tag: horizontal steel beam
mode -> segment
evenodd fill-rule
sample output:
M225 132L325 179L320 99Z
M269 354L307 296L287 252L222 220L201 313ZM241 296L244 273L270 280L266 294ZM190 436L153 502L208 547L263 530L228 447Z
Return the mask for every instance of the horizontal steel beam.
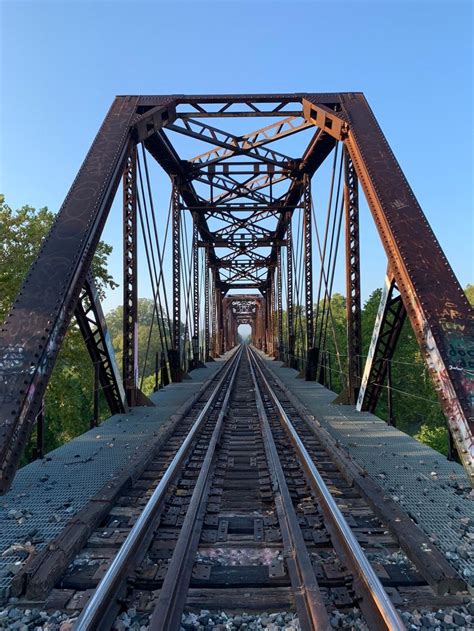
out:
M312 125L312 123L298 117L291 117L291 116L267 126L246 134L239 136L226 136L234 147L230 148L221 146L215 147L190 159L190 162L200 166L212 165L228 159L236 155L249 152L259 147L265 146L278 140L296 134Z
M212 239L212 245L217 248L221 247L232 248L240 248L247 249L259 247L270 247L275 245L282 246L286 246L286 239L278 240L272 238L268 239L253 239L250 241L242 241L237 238L235 239ZM198 247L208 247L209 242L202 240L198 242Z
M253 93L247 94L218 94L211 95L207 94L195 95L174 94L172 95L142 95L138 97L140 106L152 106L162 99L170 99L174 101L177 106L183 104L196 104L200 105L213 104L222 104L229 105L237 103L272 103L285 104L301 102L303 98L310 98L315 102L330 105L340 102L342 95L347 94L338 92L328 93L315 93L299 92L297 93L282 93L278 94L274 93L258 94Z

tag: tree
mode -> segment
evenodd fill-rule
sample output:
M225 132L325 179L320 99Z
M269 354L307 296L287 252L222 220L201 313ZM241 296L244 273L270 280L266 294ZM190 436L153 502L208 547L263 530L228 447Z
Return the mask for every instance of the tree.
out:
M470 306L474 306L474 285L470 284L468 284L465 289L465 292L469 302L472 305Z
M160 312L160 324L157 323L157 315L154 311L154 304L152 299L138 298L138 329L137 333L138 343L138 357L140 380L142 375L147 384L152 383L145 378L154 375L156 353L167 352L170 342L169 334L170 326L165 314ZM107 313L106 318L109 332L115 352L118 365L122 369L123 347L123 306L121 304ZM153 391L148 388L147 393Z
M49 451L88 429L92 412L93 390L94 384L93 367L80 332L73 319L61 347L45 396L45 449ZM45 207L37 210L29 206L14 210L6 204L4 196L0 194L0 223L3 237L0 252L0 319L4 320L24 279L55 219L54 214ZM117 287L107 269L107 260L112 250L111 246L100 241L93 260L92 268L100 295L104 295L105 289ZM101 397L101 418L107 417L107 408L105 402ZM31 455L31 445L23 462Z

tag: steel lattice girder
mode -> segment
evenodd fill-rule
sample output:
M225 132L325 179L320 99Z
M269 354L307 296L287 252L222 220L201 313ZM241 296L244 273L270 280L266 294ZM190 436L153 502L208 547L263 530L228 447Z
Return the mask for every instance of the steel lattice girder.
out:
M313 344L314 329L313 322L313 298L312 275L312 211L311 188L309 175L305 175L304 182L304 191L303 195L304 199L304 253L305 259L304 263L305 285L305 306L307 349L311 348Z
M123 177L123 326L123 379L128 402L131 406L135 405L138 382L138 359L137 355L138 341L138 294L137 290L138 280L137 266L138 262L137 257L138 238L137 227L137 162L136 147L133 146L127 159Z
M348 377L347 381L348 399L351 404L355 404L357 396L356 392L360 384L362 355L361 299L360 278L359 212L358 182L353 163L346 148L344 148L344 190L346 265L346 309L347 331Z
M385 280L375 324L362 379L361 387L358 395L357 406L358 411L367 410L374 413L383 387L387 373L387 362L391 361L406 317L406 311L401 297L398 293L398 289L392 273L388 271Z
M100 383L110 410L112 414L127 412L128 407L125 392L117 365L113 348L107 328L105 319L98 294L92 274L88 273L75 310L75 316L93 364L99 366L99 375Z
M215 274L219 262L204 212L212 211L212 205L193 188L192 164L180 159L162 129L180 119L243 117L301 117L318 127L303 156L295 165L287 193L281 197L267 196L264 206L280 209L269 261L276 264L280 243L285 237L292 212L300 203L303 191L303 177L312 175L339 141L344 143L366 196L410 320L433 378L464 466L472 481L474 452L472 403L474 398L473 312L427 222L364 97L359 93L313 94L301 93L264 95L125 96L116 98L72 186L38 257L27 276L3 328L0 343L1 362L0 405L0 491L8 490L25 447L65 333L73 313L127 158L136 142L142 142L170 176L178 178L180 195L185 205L197 212L200 239L207 242L210 269L214 272L215 293L221 295L229 286ZM222 309L216 301L218 326L222 332ZM234 198L233 205L238 206L247 202ZM264 162L257 152L251 159Z

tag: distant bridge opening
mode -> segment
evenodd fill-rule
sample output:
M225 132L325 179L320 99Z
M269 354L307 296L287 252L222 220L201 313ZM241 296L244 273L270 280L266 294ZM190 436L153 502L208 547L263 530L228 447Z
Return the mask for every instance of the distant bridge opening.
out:
M249 343L251 340L252 330L250 325L248 324L240 324L238 327L237 331L240 338L244 343Z

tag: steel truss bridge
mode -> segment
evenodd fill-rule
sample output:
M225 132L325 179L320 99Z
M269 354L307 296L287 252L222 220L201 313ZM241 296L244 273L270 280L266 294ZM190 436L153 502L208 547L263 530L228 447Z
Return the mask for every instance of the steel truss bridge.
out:
M73 315L82 333L112 415L151 401L141 392L137 346L138 280L148 272L155 304L154 316L165 352L155 359L163 382L180 381L187 371L235 346L239 324L250 324L254 345L302 370L305 379L325 382L327 367L326 343L332 323L330 306L318 314L319 304L330 305L339 232L343 230L345 247L347 338L347 373L341 403L357 404L357 409L375 411L404 320L409 319L438 394L454 445L472 483L474 477L473 456L474 339L472 309L362 93L301 93L293 94L118 96L113 102L1 331L0 430L0 490L8 491L35 423L42 423L42 401L59 350ZM118 370L91 269L92 259L120 184L123 189L123 367ZM363 192L387 257L385 284L368 358L362 366L359 216L359 194ZM161 215L153 192L156 164L161 167L171 180L169 223L171 280L167 277L163 236L165 213ZM312 188L325 168L329 173L329 213L324 232L317 232ZM191 144L202 145L193 156L184 158L178 150ZM303 146L299 158L284 148ZM139 271L138 260L144 249L147 263ZM262 127L252 119L266 120ZM294 229L299 216L301 229Z

